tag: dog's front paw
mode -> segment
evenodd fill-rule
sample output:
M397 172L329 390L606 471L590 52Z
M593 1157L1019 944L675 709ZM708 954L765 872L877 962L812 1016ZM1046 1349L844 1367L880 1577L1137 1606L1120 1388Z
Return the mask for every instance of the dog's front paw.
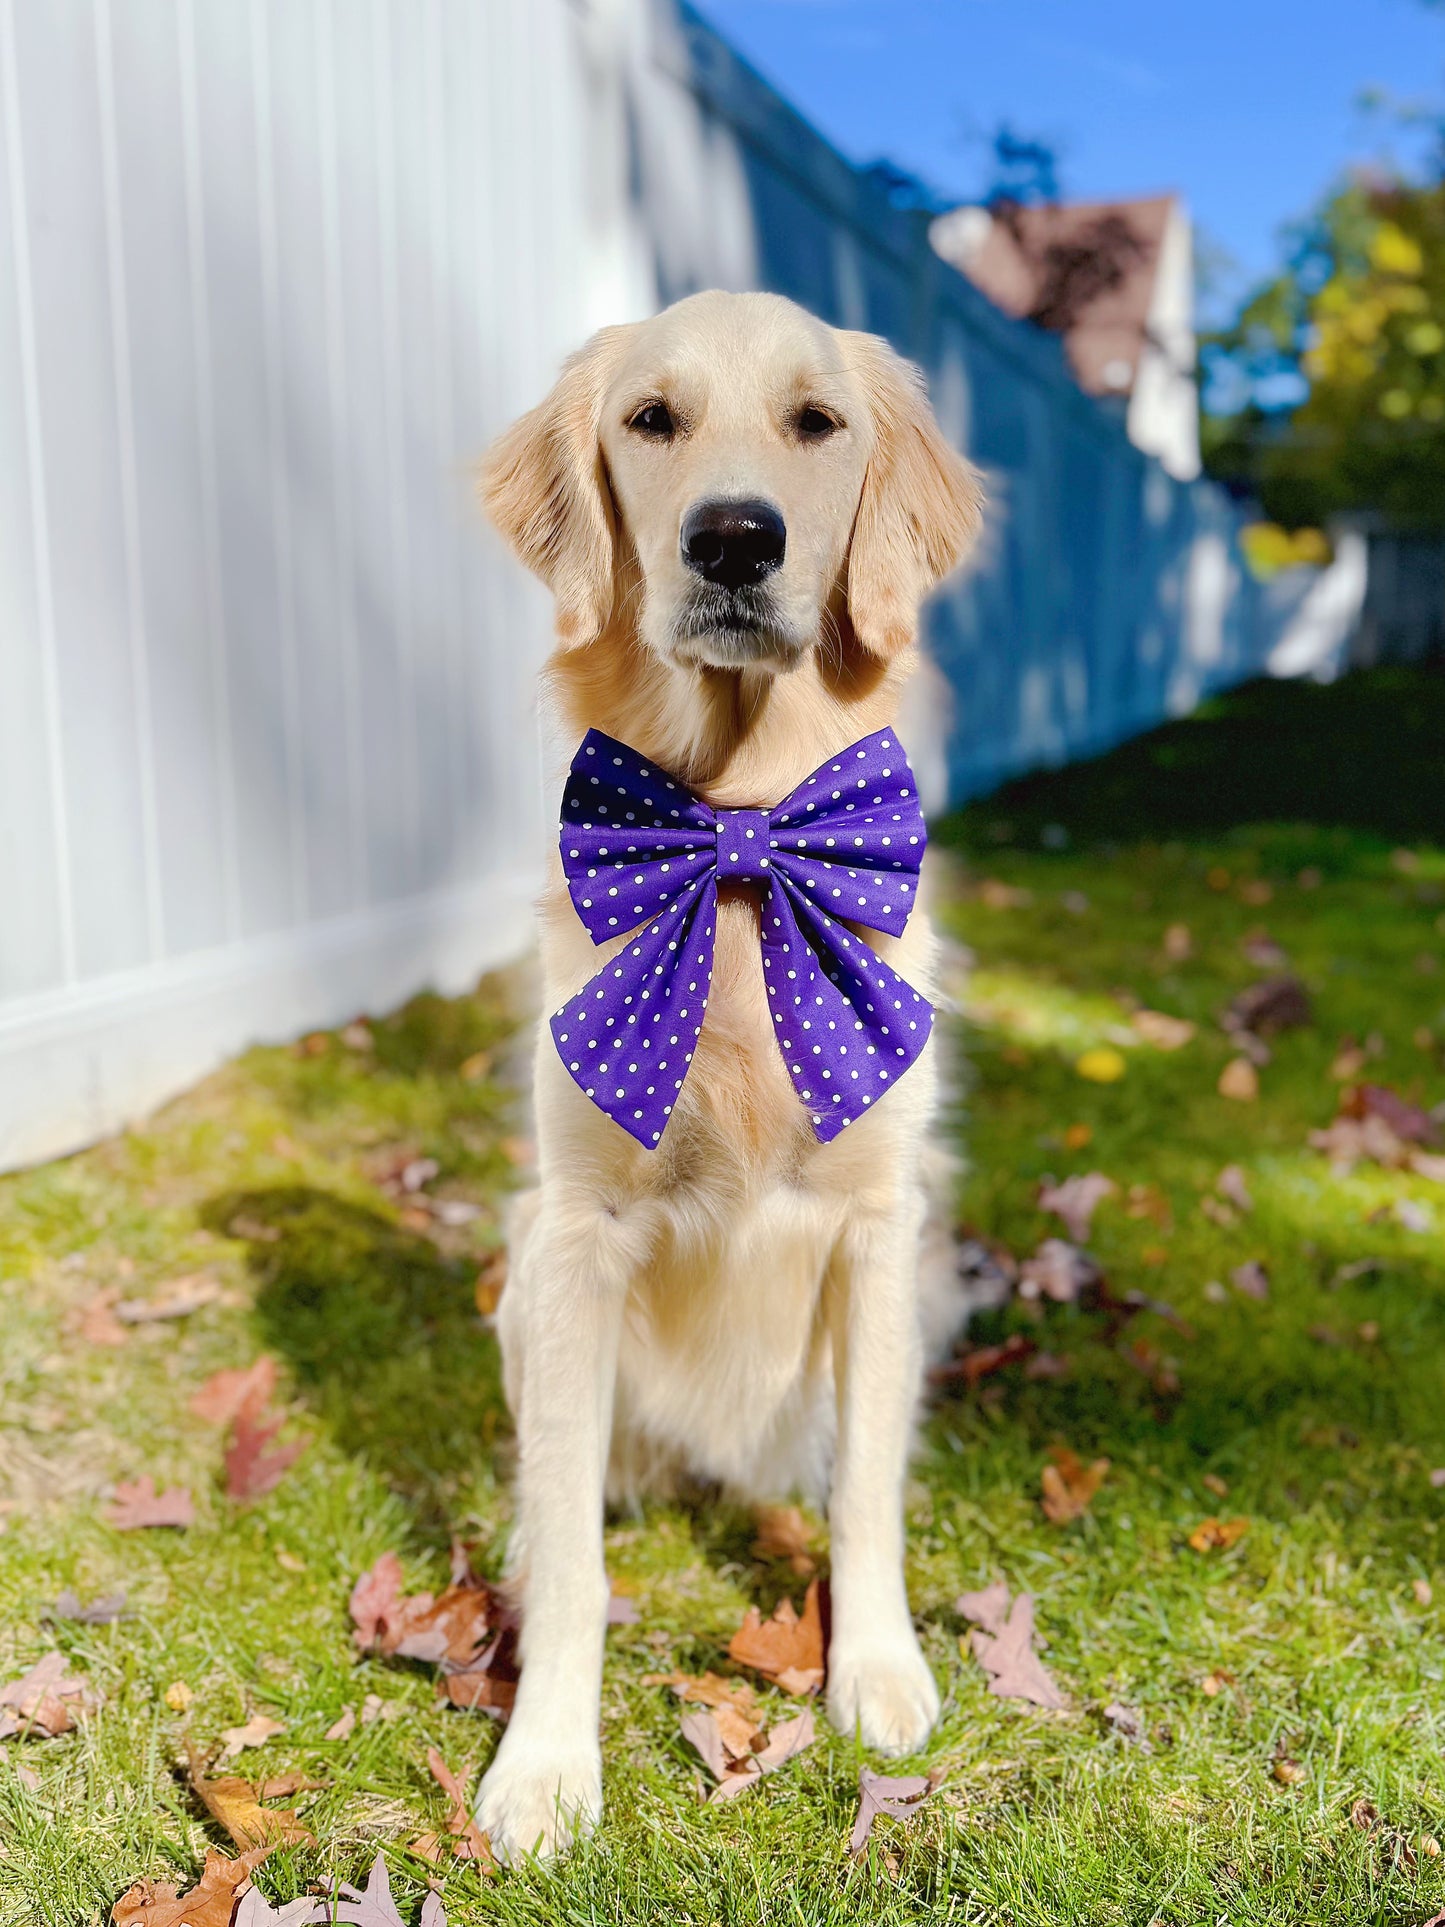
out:
M893 1757L914 1752L922 1748L938 1716L940 1702L935 1682L910 1630L908 1636L891 1644L830 1650L828 1661L828 1712L833 1725L848 1736L858 1732L866 1746Z
M514 1729L507 1732L478 1793L476 1823L488 1836L494 1853L504 1864L515 1865L531 1854L549 1858L592 1832L602 1814L601 1753L597 1746L560 1749L553 1743L528 1741Z

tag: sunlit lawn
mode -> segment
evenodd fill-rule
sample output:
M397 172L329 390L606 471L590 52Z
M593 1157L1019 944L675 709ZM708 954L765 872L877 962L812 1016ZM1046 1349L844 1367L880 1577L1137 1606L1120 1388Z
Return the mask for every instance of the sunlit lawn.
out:
M1306 1140L1335 1113L1332 1061L1346 1032L1372 1051L1367 1075L1430 1107L1445 1096L1445 804L1440 800L1445 680L1380 674L1329 690L1259 686L1092 765L1014 787L939 829L952 854L942 921L978 960L958 1023L967 1087L950 1127L970 1160L959 1219L1023 1255L1061 1228L1037 1208L1039 1179L1099 1169L1120 1187L1097 1211L1091 1243L1113 1289L1168 1301L1192 1333L1147 1312L1117 1332L1074 1306L989 1314L975 1338L1021 1330L1066 1364L1060 1378L1010 1371L937 1397L910 1493L911 1595L946 1708L926 1761L939 1789L914 1823L881 1822L865 1863L846 1857L860 1754L835 1735L731 1806L705 1808L672 1696L643 1675L715 1667L746 1605L802 1589L784 1564L759 1564L744 1514L662 1508L609 1529L609 1567L641 1618L610 1633L603 1739L609 1813L597 1841L565 1863L484 1882L459 1867L444 1890L452 1921L1112 1923L1424 1923L1445 1901L1443 1493L1428 1475L1445 1461L1445 1187L1366 1165L1342 1179ZM453 1532L495 1573L505 1546L509 1425L472 1287L526 1153L512 990L499 981L452 1005L428 998L348 1042L254 1052L124 1139L0 1184L0 1682L58 1642L99 1701L77 1734L0 1746L0 1921L97 1922L137 1875L190 1878L218 1833L189 1798L178 1762L259 1711L287 1729L240 1765L324 1779L301 1811L322 1845L275 1855L257 1881L276 1900L388 1854L403 1915L414 1918L429 1870L405 1846L445 1812L424 1760L435 1743L455 1768L491 1755L492 1725L436 1706L429 1669L356 1658L345 1604L352 1579L386 1547L402 1549L413 1584L441 1584ZM274 1494L245 1510L221 1496L219 1439L186 1405L208 1373L274 1352L306 1453ZM1032 1592L1064 1713L994 1699L960 1644L955 1595L999 1575ZM1261 970L1240 947L1266 932L1314 994L1316 1024L1275 1039L1253 1104L1215 1091L1233 1049L1216 1015ZM134 1327L121 1347L88 1344L73 1315L107 1285L132 1295L204 1268L229 1294L181 1323ZM199 1519L189 1531L118 1534L100 1519L110 1485L143 1472L194 1487ZM1087 1517L1059 1528L1039 1508L1039 1475L1056 1443L1112 1463ZM482 1205L476 1221L445 1229L379 1185L398 1145L438 1161L432 1194ZM109 1627L40 1624L63 1587L86 1598L125 1588L131 1612ZM1198 1024L1178 1052L1127 1041L1133 1001ZM1241 1165L1256 1208L1224 1225L1200 1206L1225 1164ZM1187 1537L1209 1514L1250 1521L1233 1550L1196 1553ZM1078 1075L1077 1058L1099 1044L1121 1052L1124 1076L1104 1085ZM328 1743L325 1729L372 1693L389 1715ZM1114 1702L1140 1711L1148 1750L1119 1737L1103 1711ZM1227 1286L1249 1259L1270 1275L1262 1304ZM1390 1208L1404 1198L1425 1208L1429 1229L1407 1230ZM1189 927L1188 959L1165 956L1169 925Z

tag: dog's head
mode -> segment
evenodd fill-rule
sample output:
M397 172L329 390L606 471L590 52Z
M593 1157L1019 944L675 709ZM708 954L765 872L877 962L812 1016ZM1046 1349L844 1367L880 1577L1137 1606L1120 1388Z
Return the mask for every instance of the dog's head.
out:
M832 620L875 656L889 657L912 640L922 596L959 560L978 524L980 493L975 472L943 440L917 372L878 337L833 329L778 296L710 293L689 298L647 322L604 330L568 362L550 395L502 436L485 463L481 490L491 517L519 555L553 590L563 645L586 645L619 620L630 619L645 647L679 666L795 668Z

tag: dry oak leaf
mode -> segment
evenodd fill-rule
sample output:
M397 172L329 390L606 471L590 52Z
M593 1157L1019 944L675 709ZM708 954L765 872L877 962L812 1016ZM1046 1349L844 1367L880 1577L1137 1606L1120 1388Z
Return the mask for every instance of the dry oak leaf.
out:
M905 1820L912 1818L931 1791L927 1776L892 1777L876 1774L864 1766L859 1773L860 1803L849 1843L849 1853L857 1857L865 1851L875 1819L881 1814Z
M754 1557L760 1559L786 1559L797 1576L808 1577L817 1569L810 1550L813 1537L812 1529L797 1506L758 1506L755 1511L757 1534L751 1549Z
M1246 1032L1262 1038L1287 1029L1305 1026L1313 1021L1312 1003L1308 989L1298 977L1282 975L1250 985L1234 998L1221 1020L1223 1029L1236 1035Z
M273 1491L299 1456L305 1451L307 1442L303 1440L273 1447L272 1443L284 1422L282 1415L265 1416L244 1405L233 1420L231 1437L225 1449L226 1495L231 1500L246 1503L253 1502Z
M231 1927L317 1927L330 1919L325 1903L303 1896L273 1908L253 1884L243 1893Z
M118 1347L126 1343L128 1334L125 1327L116 1316L114 1309L121 1295L119 1287L109 1287L99 1291L83 1306L67 1318L67 1328L76 1332L87 1343L97 1346Z
M276 1849L268 1845L250 1850L231 1860L215 1849L208 1850L200 1883L182 1896L173 1884L140 1880L114 1903L112 1915L113 1927L231 1927L238 1900L250 1883L251 1873Z
M391 1892L389 1876L383 1854L379 1850L370 1870L366 1888L360 1891L344 1883L339 1885L316 1919L328 1922L348 1923L350 1927L405 1927ZM428 1895L419 1918L419 1927L446 1927L446 1917L439 1898L434 1892Z
M1059 1184L1042 1183L1037 1202L1041 1210L1060 1219L1074 1244L1083 1244L1088 1238L1094 1212L1103 1199L1117 1194L1117 1185L1104 1174L1098 1171L1071 1176Z
M1265 1268L1257 1261L1251 1260L1233 1269L1230 1274L1231 1282L1237 1292L1259 1302L1265 1302L1269 1297L1269 1279Z
M1037 1341L1015 1332L998 1344L973 1347L930 1371L930 1380L937 1384L960 1379L969 1386L1017 1362L1032 1359L1037 1350Z
M681 1700L703 1705L715 1711L722 1742L736 1758L753 1751L754 1742L763 1731L753 1688L746 1680L725 1679L710 1671L698 1677L678 1672L668 1675L646 1675L642 1683L668 1685Z
M356 1726L357 1718L354 1706L347 1705L338 1718L327 1730L323 1736L326 1741L339 1741L348 1738Z
M387 1655L450 1664L463 1669L475 1663L487 1638L508 1615L491 1587L471 1573L462 1554L454 1547L453 1581L439 1596L428 1592L407 1595L402 1592L402 1567L396 1552L385 1553L355 1582L349 1604L357 1647Z
M1220 1095L1238 1102L1251 1102L1257 1099L1259 1092L1259 1079L1257 1070L1247 1057L1242 1056L1231 1059L1225 1066L1218 1079L1217 1090Z
M446 1822L447 1832L455 1837L454 1854L459 1859L473 1860L488 1873L494 1871L495 1863L488 1837L477 1827L466 1798L466 1788L472 1769L470 1764L457 1776L452 1774L439 1751L434 1747L428 1749L427 1760L430 1771L453 1804Z
M122 1325L134 1325L180 1319L218 1300L224 1295L222 1284L207 1272L198 1272L173 1279L164 1284L153 1298L124 1300L115 1305L115 1316Z
M113 1500L105 1515L106 1522L120 1532L155 1527L187 1528L194 1523L194 1505L189 1488L175 1487L158 1493L150 1474L131 1482L120 1482L116 1486Z
M970 1642L974 1655L990 1676L988 1690L997 1697L1023 1699L1042 1707L1061 1708L1066 1702L1033 1651L1033 1596L1021 1592L1009 1607L1009 1588L1001 1581L980 1592L962 1594L957 1602L957 1611L975 1623Z
M228 1834L236 1847L244 1850L264 1845L279 1846L314 1843L315 1836L299 1822L294 1809L268 1809L261 1804L262 1798L277 1797L318 1784L296 1774L265 1783L259 1788L236 1775L207 1779L199 1759L188 1748L188 1775L192 1791L207 1811Z
M1163 1052L1173 1052L1187 1045L1196 1034L1196 1026L1192 1022L1142 1007L1131 1014L1130 1021L1133 1028L1147 1042Z
M263 1353L248 1367L221 1370L211 1376L189 1401L189 1408L195 1416L217 1426L229 1426L244 1410L259 1414L269 1403L277 1387L278 1369L275 1358Z
M710 1804L733 1799L813 1743L816 1736L812 1709L807 1707L800 1715L773 1728L768 1735L756 1728L741 1747L728 1737L723 1715L702 1709L684 1716L681 1725L682 1736L694 1747L717 1782L707 1798Z
M1221 1197L1226 1199L1245 1215L1253 1211L1254 1205L1242 1167L1236 1164L1229 1164L1221 1170L1215 1182L1215 1189Z
M1041 1295L1059 1303L1075 1302L1082 1292L1099 1283L1102 1274L1092 1257L1080 1247L1060 1239L1047 1239L1042 1242L1033 1256L1023 1262L1020 1271L1019 1295L1026 1299L1037 1299Z
M1067 1447L1056 1447L1051 1450L1052 1463L1044 1467L1041 1475L1043 1512L1052 1523L1062 1525L1077 1519L1085 1513L1104 1480L1110 1467L1109 1459L1101 1457L1087 1466Z
M1189 1535L1188 1543L1195 1551L1203 1553L1216 1549L1227 1550L1235 1545L1246 1534L1251 1521L1246 1517L1224 1521L1212 1516L1202 1521Z
M244 1725L222 1730L223 1750L219 1757L223 1760L235 1757L245 1750L262 1746L272 1738L286 1730L286 1724L263 1714L255 1714Z
M1119 1702L1112 1702L1104 1708L1104 1717L1113 1732L1127 1743L1135 1745L1143 1754L1153 1751L1147 1735L1142 1711Z
M74 1724L72 1709L64 1703L72 1699L83 1699L85 1681L67 1675L67 1661L59 1651L46 1654L21 1677L0 1688L0 1742L18 1734L51 1739L71 1730Z
M123 1590L111 1595L100 1596L87 1605L82 1602L73 1590L65 1589L58 1597L53 1607L46 1609L40 1617L44 1620L60 1620L92 1625L109 1624L123 1616L127 1609L127 1595Z
M462 1665L443 1659L437 1686L437 1696L465 1710L486 1712L505 1722L514 1708L520 1674L518 1640L519 1620L508 1613L490 1644L469 1663Z
M824 1679L824 1644L818 1580L808 1585L801 1617L786 1596L765 1622L756 1607L749 1608L741 1626L728 1643L729 1657L763 1674L787 1693L802 1696L817 1690Z

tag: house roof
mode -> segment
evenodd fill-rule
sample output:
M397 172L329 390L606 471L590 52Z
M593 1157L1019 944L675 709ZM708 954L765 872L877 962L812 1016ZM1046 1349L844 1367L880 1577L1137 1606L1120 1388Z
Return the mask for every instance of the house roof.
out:
M1011 316L1031 319L1062 334L1076 380L1091 395L1129 395L1145 345L1160 256L1174 201L1172 194L1129 201L955 209L933 223L934 248Z

